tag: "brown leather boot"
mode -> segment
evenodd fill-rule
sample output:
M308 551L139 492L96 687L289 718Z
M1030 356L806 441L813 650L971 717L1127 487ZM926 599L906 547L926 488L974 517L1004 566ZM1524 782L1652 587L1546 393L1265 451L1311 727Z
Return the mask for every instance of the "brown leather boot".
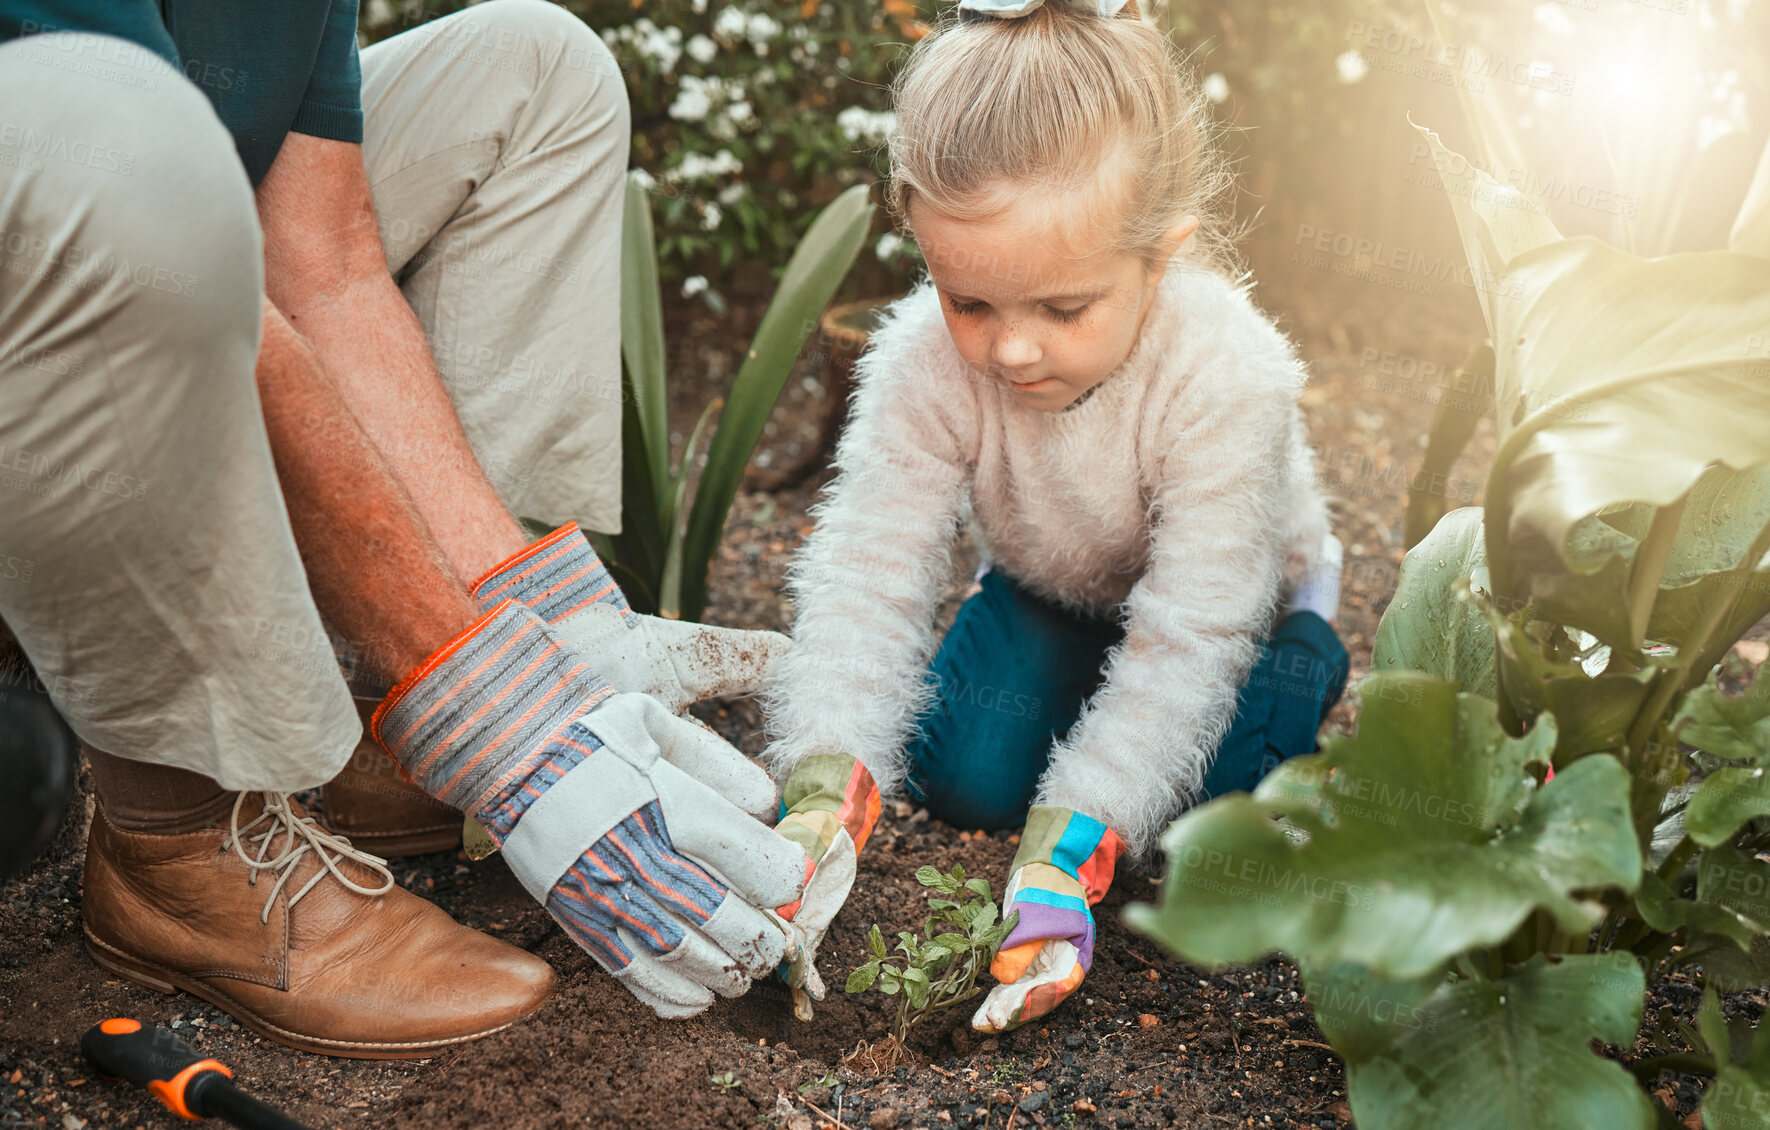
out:
M364 849L385 858L451 850L461 846L464 815L457 810L433 798L403 777L397 765L367 733L368 722L379 700L357 698L356 703L366 731L344 769L320 790L327 826Z
M416 1058L499 1031L535 1013L551 991L555 976L544 960L456 923L440 908L397 886L379 859L328 833L284 794L242 794L229 821L188 834L138 834L115 827L99 805L91 826L84 877L84 928L88 951L100 967L167 994L179 988L208 1001L267 1038L305 1051L357 1058Z

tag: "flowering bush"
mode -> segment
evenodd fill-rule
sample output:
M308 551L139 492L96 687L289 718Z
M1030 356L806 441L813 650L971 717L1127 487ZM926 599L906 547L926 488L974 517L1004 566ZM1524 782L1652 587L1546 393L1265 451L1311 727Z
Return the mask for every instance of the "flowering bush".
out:
M633 113L634 163L642 182L655 192L661 270L691 292L717 293L705 280L743 282L747 264L783 264L815 212L849 185L869 182L884 174L883 142L892 124L888 87L891 67L921 30L909 0L890 0L885 4L839 4L829 0L665 0L638 8L620 0L575 0L567 5L601 33L626 72Z
M891 68L924 29L913 0L856 3L816 0L563 0L611 47L625 75L632 111L634 168L641 183L653 191L660 268L667 286L716 300L718 286L736 283L750 290L766 290L766 271L779 271L819 210L852 184L872 182L885 172L882 144L890 127L889 88ZM369 0L362 6L365 39L377 39L464 6L461 0ZM905 257L899 242L883 248L895 259ZM936 5L925 1L921 16L932 19Z
M912 4L899 0L883 7L810 0L798 5L778 0L673 0L644 6L644 15L622 2L591 0L570 6L604 37L625 70L634 113L634 165L657 194L658 260L668 279L689 276L690 289L705 289L695 278L733 278L744 261L781 265L814 213L847 186L883 175L883 143L892 123L889 105L890 66L919 32Z

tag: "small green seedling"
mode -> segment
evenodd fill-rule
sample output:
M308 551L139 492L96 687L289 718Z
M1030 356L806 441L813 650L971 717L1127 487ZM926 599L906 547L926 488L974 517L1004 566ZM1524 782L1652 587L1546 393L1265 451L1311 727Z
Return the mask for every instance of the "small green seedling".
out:
M832 1088L838 1081L836 1068L830 1067L821 1078L810 1080L800 1085L797 1089L799 1093L806 1094L816 1090Z
M1025 1077L1025 1072L1015 1063L1011 1061L1006 1061L997 1064L992 1071L991 1083L998 1087L1019 1081Z
M876 1059L898 1061L904 1057L904 1041L912 1028L929 1017L964 1002L981 992L976 982L1017 920L1017 914L999 922L999 909L986 880L966 878L963 867L956 865L949 874L929 865L917 869L916 880L931 890L927 906L931 913L924 925L925 940L910 931L900 931L898 945L890 952L877 924L867 935L872 958L849 975L844 991L853 995L876 987L884 995L900 997L897 1017L885 1046L874 1049Z
M737 1088L741 1084L732 1070L708 1077L710 1084L724 1092L729 1092Z

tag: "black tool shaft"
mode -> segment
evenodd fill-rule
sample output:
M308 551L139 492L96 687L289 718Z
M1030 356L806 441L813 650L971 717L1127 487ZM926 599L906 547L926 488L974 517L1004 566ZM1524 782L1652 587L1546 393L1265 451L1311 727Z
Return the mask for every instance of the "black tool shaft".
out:
M220 1118L244 1130L311 1130L281 1112L239 1091L229 1080L219 1075L209 1075L193 1086L192 1106L207 1116Z

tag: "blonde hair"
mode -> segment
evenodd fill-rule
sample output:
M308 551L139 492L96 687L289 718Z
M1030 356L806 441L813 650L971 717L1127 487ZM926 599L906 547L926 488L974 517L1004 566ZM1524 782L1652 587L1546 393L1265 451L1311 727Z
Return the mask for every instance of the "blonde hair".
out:
M1162 31L1138 18L1135 0L1116 18L1104 18L1063 0L1051 0L1025 17L946 21L920 40L894 82L895 126L889 139L888 205L902 228L910 231L909 204L917 195L938 212L961 219L988 218L1017 194L1070 192L1097 183L1105 170L1118 175L1109 202L1119 212L1110 249L1154 260L1165 235L1189 214L1200 221L1186 257L1232 277L1240 273L1233 237L1220 213L1234 180L1214 141L1216 130L1207 102L1181 56Z

